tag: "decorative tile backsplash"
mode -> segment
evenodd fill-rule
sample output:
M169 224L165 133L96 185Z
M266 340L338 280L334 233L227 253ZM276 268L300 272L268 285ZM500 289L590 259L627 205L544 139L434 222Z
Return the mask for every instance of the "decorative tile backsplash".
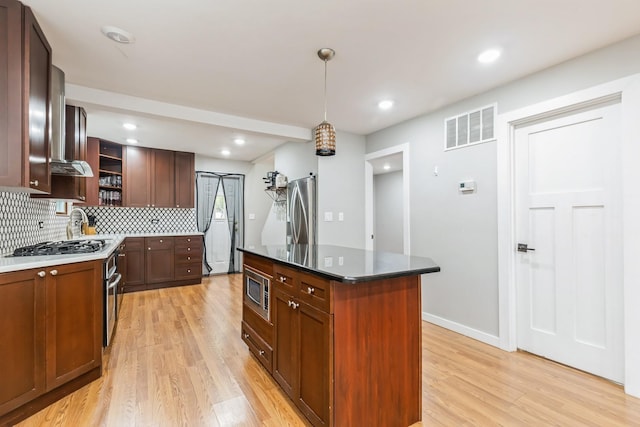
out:
M13 252L15 248L34 244L45 241L56 241L66 239L66 227L69 218L65 216L57 216L55 212L55 201L40 199L31 199L27 193L0 192L0 255Z
M0 192L0 256L5 254L12 253L16 248L46 241L57 241L66 239L66 226L69 220L68 216L56 215L56 201L41 199L31 199L27 193ZM83 207L86 213L96 217L96 233L101 234L119 234L189 232L193 232L197 230L195 209L161 208L126 208L104 207ZM80 219L80 215L76 213L73 219ZM79 233L76 227L75 234Z
M171 208L140 208L106 207L85 207L85 212L96 217L96 234L113 234L124 233L129 234L144 233L192 232L197 230L195 209Z

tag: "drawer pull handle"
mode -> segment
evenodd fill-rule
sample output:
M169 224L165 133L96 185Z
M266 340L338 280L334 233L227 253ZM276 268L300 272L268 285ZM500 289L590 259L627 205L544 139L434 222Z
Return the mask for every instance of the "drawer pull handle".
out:
M40 277L43 278L47 275L46 274L45 271L41 271L36 274Z
M191 242L191 239L189 238L186 240L189 242Z
M192 248L187 248L187 251L190 251L191 249Z
M29 184L37 187L39 185L39 181L36 179L37 180L30 181Z
M313 295L315 291L315 288L313 287L308 287L308 293L309 295Z
M186 271L189 273L191 273L191 270L189 269Z
M265 352L264 350L260 350L259 353L260 356L264 356Z
M58 273L58 271L54 269L55 270L50 271L50 273L52 276L56 276Z
M286 277L282 276L280 276L280 281L284 283L286 282Z
M292 303L292 302L290 299L288 302L288 306L291 307Z
M248 339L249 338L249 334L247 333L245 333L244 336L245 339Z
M149 252L151 249L151 247L148 247Z
M191 257L189 256L188 255L187 260L191 260Z
M158 241L161 243L163 243L163 240L161 239Z
M298 308L299 306L299 304L294 302L292 302L291 306L294 310Z

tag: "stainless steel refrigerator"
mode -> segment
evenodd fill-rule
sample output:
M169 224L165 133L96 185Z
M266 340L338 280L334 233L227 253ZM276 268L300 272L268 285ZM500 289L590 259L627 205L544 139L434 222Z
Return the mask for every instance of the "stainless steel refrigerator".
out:
M305 244L312 245L316 244L317 238L316 189L316 180L315 176L311 176L289 182L287 188L287 244Z

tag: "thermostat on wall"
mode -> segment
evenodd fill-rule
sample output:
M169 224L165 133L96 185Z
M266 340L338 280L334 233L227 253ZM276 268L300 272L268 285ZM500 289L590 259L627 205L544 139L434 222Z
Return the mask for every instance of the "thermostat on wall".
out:
M464 194L471 193L475 192L476 188L476 182L473 180L470 180L466 181L461 181L459 184L459 192Z

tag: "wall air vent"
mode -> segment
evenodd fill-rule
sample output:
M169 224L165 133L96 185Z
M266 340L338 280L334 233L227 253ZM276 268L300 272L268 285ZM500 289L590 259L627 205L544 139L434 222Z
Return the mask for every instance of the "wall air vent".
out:
M482 143L495 140L495 130L496 104L492 104L457 116L451 117L445 119L445 151Z

